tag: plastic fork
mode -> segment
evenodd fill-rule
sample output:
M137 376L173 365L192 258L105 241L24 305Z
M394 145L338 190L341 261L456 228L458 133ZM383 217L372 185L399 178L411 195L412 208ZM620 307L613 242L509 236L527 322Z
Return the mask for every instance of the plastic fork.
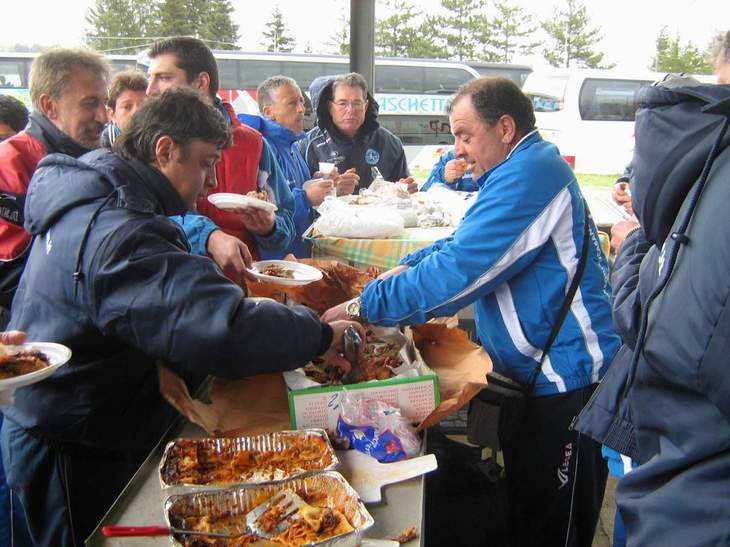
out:
M102 527L102 533L104 537L127 537L150 536L165 536L174 534L204 536L209 537L230 539L242 536L247 532L236 533L208 532L192 530L187 530L164 526L117 526L110 525Z

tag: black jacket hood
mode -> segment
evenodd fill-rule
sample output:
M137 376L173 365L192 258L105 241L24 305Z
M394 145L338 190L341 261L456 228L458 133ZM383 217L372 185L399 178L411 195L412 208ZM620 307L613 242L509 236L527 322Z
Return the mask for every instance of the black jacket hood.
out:
M34 235L44 233L67 211L81 204L107 198L116 200L117 206L138 211L168 215L183 214L186 209L184 202L167 178L155 169L136 160L126 161L105 149L98 149L76 159L63 154L51 154L41 161L30 183L25 206L25 230ZM146 192L129 192L129 185L140 185Z
M326 104L332 99L332 85L336 77L331 75L329 76L320 76L314 79L310 85L309 90L313 108L316 114L318 126L323 129L327 129L330 133L339 139L344 140L348 140L337 128L334 124ZM363 124L358 131L358 135L363 134L368 134L378 129L379 125L377 118L379 106L369 91L367 95L368 106Z
M730 85L693 85L697 81L687 78L679 78L641 89L639 96L639 109L636 116L635 135L636 145L632 165L631 187L634 209L648 241L661 245L665 239L689 190L699 177L710 153L719 137L726 117L730 115ZM730 131L721 138L718 152L730 145Z

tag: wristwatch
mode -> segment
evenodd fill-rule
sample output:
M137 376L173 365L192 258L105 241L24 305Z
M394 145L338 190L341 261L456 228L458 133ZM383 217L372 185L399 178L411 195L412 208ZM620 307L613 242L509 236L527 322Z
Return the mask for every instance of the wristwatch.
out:
M345 309L347 314L348 318L353 321L362 321L363 319L360 314L360 310L361 306L360 297L356 297L348 302Z

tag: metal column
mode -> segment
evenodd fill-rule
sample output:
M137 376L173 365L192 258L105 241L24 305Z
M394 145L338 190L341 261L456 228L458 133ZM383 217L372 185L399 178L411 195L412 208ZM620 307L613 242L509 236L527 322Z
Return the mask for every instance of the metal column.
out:
M370 90L374 90L374 45L375 23L375 0L350 0L350 70L361 74L367 82Z

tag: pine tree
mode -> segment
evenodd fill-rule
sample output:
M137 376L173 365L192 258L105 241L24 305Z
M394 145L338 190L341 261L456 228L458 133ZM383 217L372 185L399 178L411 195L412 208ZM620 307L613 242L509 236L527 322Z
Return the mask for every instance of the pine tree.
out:
M590 29L586 7L577 0L566 0L566 7L563 11L556 8L553 20L544 21L542 25L552 41L543 51L544 56L551 65L569 67L573 65L591 68L610 68L614 65L600 67L604 54L594 51L594 46L601 40L600 27Z
M394 57L408 56L409 50L416 38L417 29L414 25L414 20L422 14L415 7L406 0L386 0L382 3L390 11L391 15L385 18L376 20L375 39L375 50L377 54Z
M166 37L177 36L192 36L199 37L199 32L202 25L202 15L204 12L205 4L205 0L161 0L157 7L155 15L156 24L155 29L156 36Z
M489 20L487 25L482 33L481 40L484 45L483 54L484 59L488 61L495 61L507 63L511 62L516 55L524 56L531 55L543 42L532 40L539 28L532 24L532 17L519 6L513 6L503 1L495 0L494 4L496 11L495 16Z
M415 39L409 49L409 57L424 58L436 58L445 59L449 57L449 54L444 35L441 30L441 22L438 16L428 15L418 28Z
M233 7L230 0L208 0L206 10L204 13L199 32L200 38L204 40L212 47L216 49L238 49L237 43L239 38L238 29L238 25L234 24L232 19Z
M325 45L331 47L331 52L337 55L349 55L350 47L350 40L349 36L350 22L343 9L342 10L335 26L338 30L331 34Z
M450 14L439 19L446 41L449 56L461 60L474 59L476 55L476 44L480 41L486 21L484 10L486 0L442 0L441 4Z
M286 35L288 30L283 21L283 16L277 5L272 14L272 20L266 24L267 29L263 34L267 40L260 44L266 47L268 52L288 52L292 51L296 44L294 39Z
M138 0L96 0L93 6L89 8L85 18L90 27L87 31L85 40L88 45L102 51L110 52L119 51L133 52L145 48L145 41L140 39L146 35L146 27L148 11L144 8L148 3L143 4Z
M703 53L689 41L686 46L682 46L679 36L676 33L674 39L670 38L666 27L663 27L660 32L656 40L656 53L651 67L658 72L712 74L712 65L706 53Z

